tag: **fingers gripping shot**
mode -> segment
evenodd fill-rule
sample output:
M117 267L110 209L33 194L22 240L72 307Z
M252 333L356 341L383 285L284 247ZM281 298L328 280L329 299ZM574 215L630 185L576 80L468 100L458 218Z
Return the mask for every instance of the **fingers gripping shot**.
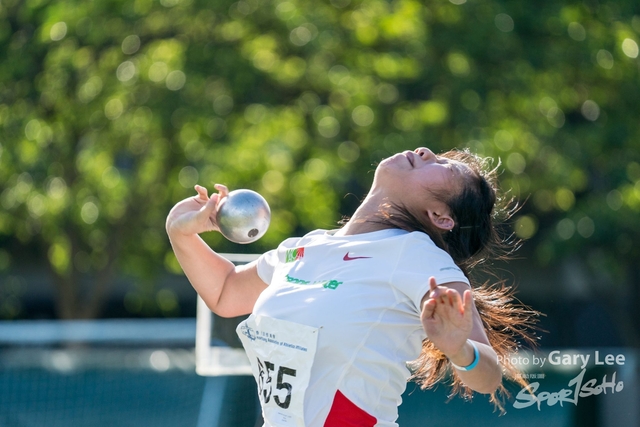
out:
M213 312L224 317L251 315L236 328L250 361L258 387L265 426L327 427L354 426L397 427L398 407L408 379L428 388L449 377L454 392L470 396L474 391L488 395L498 406L503 374L518 381L517 372L504 356L516 350L516 338L530 339L525 327L531 324L531 312L512 304L509 288L474 284L469 275L483 260L509 252L508 240L501 238L496 227L499 216L508 217L508 212L502 208L494 171L487 160L466 151L452 151L437 155L423 147L388 157L378 164L370 190L351 218L338 229L313 231L304 236L287 239L249 264L236 267L209 247L198 235L208 231L224 231L224 207L233 200L227 188L219 184L211 197L204 187L196 186L196 195L177 203L167 217L166 228L176 256L192 285Z

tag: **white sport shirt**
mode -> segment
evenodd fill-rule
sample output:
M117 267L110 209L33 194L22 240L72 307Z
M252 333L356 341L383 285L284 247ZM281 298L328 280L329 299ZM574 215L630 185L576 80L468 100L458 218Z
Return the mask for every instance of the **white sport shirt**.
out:
M429 277L434 276L439 284L469 281L446 252L438 248L426 234L395 229L388 229L359 235L334 236L332 231L317 230L301 238L287 239L276 249L261 256L257 265L258 275L269 285L257 300L252 315L237 328L252 363L262 401L265 426L336 427L343 425L363 427L394 427L398 414L397 410L410 373L405 363L418 357L425 334L420 319L420 302L429 289Z

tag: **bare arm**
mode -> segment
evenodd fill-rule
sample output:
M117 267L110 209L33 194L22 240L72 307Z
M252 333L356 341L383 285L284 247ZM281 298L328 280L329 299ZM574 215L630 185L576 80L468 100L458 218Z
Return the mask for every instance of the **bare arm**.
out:
M219 203L228 193L227 187L215 185L220 192L208 197L205 187L196 186L197 196L191 197L176 204L167 217L166 229L175 254L190 283L212 311L223 317L233 317L251 312L258 297L267 285L258 276L255 262L238 267L211 249L198 234L203 232L218 230L215 217Z
M478 312L467 284L460 282L452 282L437 286L434 278L430 278L431 291L425 295L422 301L423 307L421 316L423 325L428 336L435 346L447 356L452 363L459 366L466 367L474 361L474 347L466 340L472 340L479 351L479 360L477 366L468 371L456 370L457 375L470 388L481 393L491 393L495 391L501 382L502 375L500 367L497 361L497 355L490 345Z

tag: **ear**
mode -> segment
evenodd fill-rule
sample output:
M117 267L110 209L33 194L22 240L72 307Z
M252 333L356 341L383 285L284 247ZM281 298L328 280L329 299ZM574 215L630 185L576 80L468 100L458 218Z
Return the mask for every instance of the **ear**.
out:
M455 225L455 222L451 216L447 213L433 210L429 210L427 213L432 223L437 227L443 231L449 231L453 229Z

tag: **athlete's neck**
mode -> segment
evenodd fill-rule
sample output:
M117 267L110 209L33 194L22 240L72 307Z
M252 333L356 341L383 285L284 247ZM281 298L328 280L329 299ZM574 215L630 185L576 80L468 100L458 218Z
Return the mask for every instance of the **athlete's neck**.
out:
M341 229L337 231L334 235L339 236L353 235L367 233L392 228L394 227L381 221L381 208L387 201L385 197L374 192L370 192L365 199L357 209L353 215Z

